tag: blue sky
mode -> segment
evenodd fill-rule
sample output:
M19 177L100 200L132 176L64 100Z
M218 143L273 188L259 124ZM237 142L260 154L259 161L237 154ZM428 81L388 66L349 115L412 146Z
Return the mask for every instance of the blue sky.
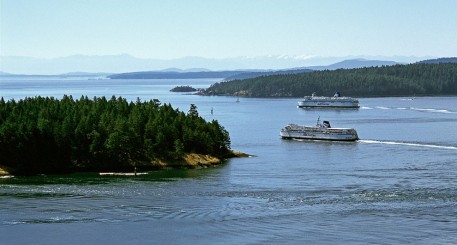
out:
M159 1L141 0L0 0L0 56L28 56L40 58L53 58L78 54L89 55L99 55L128 54L143 58L171 59L187 56L198 56L210 58L222 58L244 56L290 55L322 56L373 55L431 56L440 57L457 56L457 1L453 0L356 0L352 1L334 0L311 1L299 0L167 0Z

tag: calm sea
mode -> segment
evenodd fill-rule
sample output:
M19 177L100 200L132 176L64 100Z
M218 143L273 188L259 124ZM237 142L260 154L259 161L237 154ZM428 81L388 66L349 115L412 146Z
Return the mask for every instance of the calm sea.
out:
M219 80L126 80L16 79L0 81L0 96L7 100L41 95L60 98L65 94L78 98L82 95L93 96L124 96L131 100L147 100L155 98L187 112L191 103L197 104L200 115L208 120L217 119L230 133L233 149L255 155L250 158L230 159L222 167L193 170L165 170L134 177L122 176L101 176L97 173L60 176L6 177L0 178L0 244L275 244L457 244L457 101L457 97L378 98L360 98L361 109L300 109L296 107L298 99L273 99L241 98L239 103L232 97L203 97L189 94L168 92L176 85L188 85L198 88L205 88ZM279 138L279 130L288 123L314 125L318 117L322 120L329 120L334 127L354 127L362 140L354 143L311 141L286 141Z

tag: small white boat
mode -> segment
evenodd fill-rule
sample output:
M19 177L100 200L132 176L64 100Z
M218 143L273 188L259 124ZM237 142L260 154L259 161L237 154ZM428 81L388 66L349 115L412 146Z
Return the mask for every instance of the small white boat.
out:
M294 124L289 124L280 131L280 136L284 139L296 139L319 140L342 141L355 141L359 139L356 130L352 128L331 128L329 121L325 121L321 124L318 117L317 123L315 127L311 126L305 126Z
M102 176L131 176L146 175L149 173L147 172L129 172L100 172L99 175Z
M310 96L305 96L303 100L298 102L298 107L305 108L359 108L359 101L356 99L349 97L341 97L339 92L336 92L334 96L333 97L317 96L316 97L316 93L314 93Z

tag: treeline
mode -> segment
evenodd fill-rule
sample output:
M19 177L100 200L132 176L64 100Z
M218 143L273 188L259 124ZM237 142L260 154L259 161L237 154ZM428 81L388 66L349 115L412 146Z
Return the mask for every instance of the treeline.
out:
M221 157L230 152L230 140L228 132L216 121L207 122L198 115L197 107L192 104L187 114L174 108L169 104L162 104L157 100L129 102L123 98L114 96L108 100L104 97L90 99L85 96L76 101L70 96L64 96L61 100L45 97L26 98L18 101L12 100L5 102L3 98L0 99L0 164L13 169L20 174L53 173L65 173L75 171L132 171L134 167L146 168L155 160L179 160L187 153L198 153Z
M446 57L448 58L444 58L430 59L417 62L418 63L437 64L435 63L457 63L457 57Z
M286 74L294 74L314 71L310 69L302 68L304 69L292 69L286 70L268 71L264 71L250 72L238 74L231 76L225 78L226 81L237 80L253 78L263 76L275 75Z
M201 94L208 95L224 95L258 97L301 97L305 95L311 95L314 91L319 95L331 96L335 91L339 91L344 95L358 97L405 96L436 95L457 95L457 63L441 63L439 64L413 64L350 69L340 69L332 71L319 71L296 74L265 76L249 79L224 82L213 84Z

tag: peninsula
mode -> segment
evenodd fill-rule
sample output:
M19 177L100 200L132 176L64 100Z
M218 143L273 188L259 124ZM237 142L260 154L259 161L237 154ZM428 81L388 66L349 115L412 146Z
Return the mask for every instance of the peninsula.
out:
M345 95L353 97L381 97L404 96L444 96L457 95L457 63L453 63L451 59L443 59L442 63L434 61L429 63L425 62L413 64L347 69L330 70L306 72L295 74L283 74L266 76L215 83L204 91L199 92L199 94L206 95L240 96L251 97L302 97L306 95L310 95L314 92L321 95L332 94L338 91Z

